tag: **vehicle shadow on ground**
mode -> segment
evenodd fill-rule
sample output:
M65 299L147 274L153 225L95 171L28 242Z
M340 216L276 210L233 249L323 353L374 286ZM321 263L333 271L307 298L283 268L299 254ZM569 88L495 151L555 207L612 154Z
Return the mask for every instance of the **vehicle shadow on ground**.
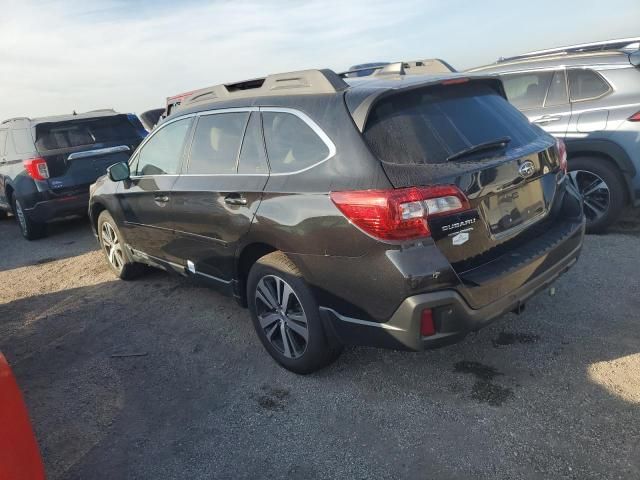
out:
M18 224L10 217L0 221L0 236L3 240L3 250L0 255L0 272L17 268L48 263L60 259L74 257L98 248L96 240L92 233L88 218L82 218L61 222L57 222L48 226L48 235L44 238L33 241L28 241L22 237Z
M303 478L350 477L368 471L372 477L414 477L428 471L435 478L491 478L496 469L510 478L557 477L570 466L574 478L607 477L637 478L640 471L637 431L640 399L626 396L613 377L594 377L594 365L631 358L639 352L637 280L628 276L637 265L614 257L612 268L629 280L612 300L608 276L599 276L600 262L593 259L605 242L597 237L586 250L583 261L557 283L557 296L538 295L521 316L509 315L454 346L421 354L349 347L335 365L311 376L298 376L281 369L264 353L247 315L232 300L183 279L157 272L134 282L107 281L97 285L20 299L0 306L0 349L6 354L25 393L50 478L264 478ZM621 236L621 249L637 238ZM267 445L289 445L277 452Z

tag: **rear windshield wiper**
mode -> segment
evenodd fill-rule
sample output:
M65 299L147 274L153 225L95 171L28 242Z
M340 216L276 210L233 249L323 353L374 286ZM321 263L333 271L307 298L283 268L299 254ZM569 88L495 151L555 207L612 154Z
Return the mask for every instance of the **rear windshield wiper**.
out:
M490 150L499 148L503 148L511 141L511 137L505 136L497 139L481 143L468 148L462 150L458 152L447 157L446 161L451 161L456 160L475 153L486 150Z

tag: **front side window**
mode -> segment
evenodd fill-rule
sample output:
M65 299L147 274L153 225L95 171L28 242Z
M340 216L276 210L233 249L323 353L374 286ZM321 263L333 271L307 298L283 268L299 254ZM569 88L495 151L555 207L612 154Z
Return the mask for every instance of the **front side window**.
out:
M248 112L239 112L237 113L224 113L201 116L198 121L194 136L187 173L192 174L235 174L240 146L249 114Z
M501 77L508 99L513 105L522 110L542 107L554 73L548 70L543 72L531 72L520 74L509 74Z
M569 85L571 102L598 98L607 93L610 89L608 83L598 74L591 70L584 69L569 70Z
M311 166L327 158L330 152L329 147L307 123L297 116L291 113L266 111L262 113L264 134L268 157L272 173L289 173L301 170Z
M175 121L159 129L147 142L142 148L133 164L135 167L135 171L134 175L152 175L177 174L179 167L185 142L192 120L193 119L189 118Z

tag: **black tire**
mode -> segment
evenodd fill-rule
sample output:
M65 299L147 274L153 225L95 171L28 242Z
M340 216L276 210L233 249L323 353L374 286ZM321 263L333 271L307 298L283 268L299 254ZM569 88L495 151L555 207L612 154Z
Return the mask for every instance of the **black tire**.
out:
M122 241L122 236L113 218L109 212L105 210L99 214L97 225L97 229L100 246L109 267L116 276L123 280L131 280L141 275L145 270L145 266L132 260ZM111 236L107 233L111 231Z
M569 174L573 184L583 197L585 215L587 219L586 228L587 233L602 233L617 220L627 204L624 181L620 172L609 162L600 158L592 157L577 157L569 160ZM599 189L589 195L584 195L593 190L588 187L600 179L607 187ZM599 210L602 214L596 214Z
M247 283L247 296L249 308L256 332L268 353L283 367L295 373L306 374L314 372L330 364L337 359L343 349L339 346L332 346L326 336L320 316L318 306L310 289L299 271L287 256L281 252L273 252L259 259L252 267L249 273ZM267 289L274 294L280 304L282 296L276 290L278 279L283 280L282 292L288 291L289 286L294 296L288 295L289 301L278 311L271 308L266 302L256 298L258 289L263 293ZM306 328L307 339L298 333ZM272 318L279 318L269 324ZM285 335L287 339L287 347L285 347ZM272 333L270 338L266 332ZM285 354L288 347L289 355ZM300 321L304 317L306 321Z
M45 237L47 232L47 227L45 223L35 222L26 214L19 200L15 196L12 201L14 213L22 234L24 238L30 241Z
M0 209L0 220L3 220L7 218L8 216L8 212L4 210Z

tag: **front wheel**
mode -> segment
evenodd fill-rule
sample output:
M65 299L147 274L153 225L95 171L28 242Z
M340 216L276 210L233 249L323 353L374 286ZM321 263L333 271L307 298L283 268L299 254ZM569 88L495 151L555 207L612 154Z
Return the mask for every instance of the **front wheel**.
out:
M259 259L250 270L247 283L247 291L248 303L255 329L262 343L271 356L285 368L296 373L305 374L316 371L332 363L340 355L341 347L330 345L324 330L317 304L310 289L299 271L286 255L280 252L274 252Z
M144 269L143 265L132 261L125 248L123 240L115 221L109 212L105 210L98 216L98 232L100 245L110 268L118 278L125 280L132 279L140 275Z
M588 233L602 233L616 221L625 206L626 201L624 183L619 173L607 161L592 157L581 157L569 160L569 179L582 198L586 220L586 229Z

